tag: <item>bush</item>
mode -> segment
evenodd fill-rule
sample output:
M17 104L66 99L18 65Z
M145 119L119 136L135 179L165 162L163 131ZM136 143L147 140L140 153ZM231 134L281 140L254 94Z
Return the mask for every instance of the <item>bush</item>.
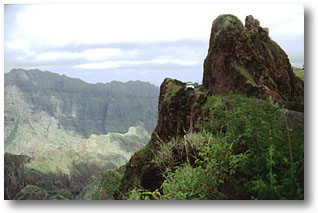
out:
M94 200L104 200L113 199L113 195L114 193L118 188L119 187L122 176L120 173L113 169L110 169L106 171L101 173L99 184L98 188L93 197Z
M288 118L287 111L274 103L272 99L265 101L254 98L248 98L244 96L232 94L228 96L210 96L203 108L205 117L210 118L197 125L200 132L194 134L190 133L181 138L174 139L167 143L162 143L155 155L153 162L159 166L165 179L159 190L149 192L139 188L134 189L126 197L130 199L167 199L171 200L196 199L304 199L304 128L302 120L293 120Z
M210 120L202 124L202 129L212 132L221 137L224 143L232 143L235 153L239 153L249 151L250 155L247 160L246 166L238 169L244 177L239 180L244 186L245 194L249 195L251 199L303 199L303 183L304 175L303 171L304 163L304 130L303 121L299 121L291 123L288 119L286 110L274 103L272 99L264 101L254 98L248 98L244 96L232 94L226 97L215 96L209 97L207 103L203 108L210 116Z

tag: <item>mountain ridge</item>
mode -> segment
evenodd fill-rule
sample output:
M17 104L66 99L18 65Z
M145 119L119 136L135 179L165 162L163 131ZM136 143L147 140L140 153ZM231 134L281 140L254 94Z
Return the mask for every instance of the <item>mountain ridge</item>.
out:
M161 83L158 107L158 122L147 145L133 155L125 166L125 171L117 171L122 175L118 178L120 182L113 193L114 199L158 200L221 199L304 199L304 131L303 96L304 82L293 74L288 58L282 49L277 45L261 48L256 47L254 51L261 51L250 58L244 48L250 48L253 44L252 37L259 39L265 44L272 41L268 36L268 29L261 28L258 21L251 16L246 17L246 29L238 18L232 15L220 15L212 24L209 50L204 63L203 86L194 90L187 88L187 84L174 79L167 78ZM272 58L265 57L261 60L263 54L268 57L268 52L262 51L268 51L275 56L279 56L277 62ZM295 86L286 76L290 76L298 82ZM270 66L277 73L268 70L265 65ZM270 78L274 79L271 86ZM281 85L278 81L284 81Z
M87 138L91 134L104 134L110 132L118 132L123 133L127 131L129 127L138 125L142 122L149 131L154 127L157 115L156 112L157 98L159 91L157 87L147 82L135 81L131 81L124 83L114 81L109 83L101 84L90 84L78 79L74 79L49 72L43 72L39 70L28 70L16 69L11 72L5 74L5 110L15 107L12 100L17 94L23 94L19 97L30 107L29 111L34 112L43 111L56 118L63 127L65 129L77 132ZM12 126L15 121L11 121L16 116L8 117L11 113L7 113L5 118L6 126ZM17 88L12 95L6 93L7 88Z
M117 168L128 161L131 155L143 146L149 139L149 135L153 128L157 118L156 108L157 104L158 88L148 82L136 81L123 82L115 81L108 83L89 84L79 79L75 79L47 71L15 69L5 74L4 103L5 139L4 143L5 151L5 199L38 199L33 192L43 191L45 195L42 199L75 199L87 186L91 184L90 180L97 181L99 173L105 170ZM62 196L53 197L57 194Z
M79 190L73 183L71 188L78 198L98 199L177 200L237 199L304 200L304 125L303 100L304 82L293 74L288 57L280 47L269 38L268 29L259 27L259 21L247 15L245 27L234 15L221 15L212 24L209 50L204 64L203 85L193 88L186 83L173 79L167 78L162 82L158 99L158 116L157 123L147 144L134 154L125 165L118 168L108 169L100 174L99 178ZM18 196L23 198L33 190L41 192L41 196L47 196L37 187L27 185ZM78 169L84 169L83 175L87 175L86 168L94 168L94 164L72 163L76 175ZM71 183L62 176L62 183L53 180L54 185L67 185ZM81 177L75 175L78 184L82 181ZM94 134L87 140L95 140Z

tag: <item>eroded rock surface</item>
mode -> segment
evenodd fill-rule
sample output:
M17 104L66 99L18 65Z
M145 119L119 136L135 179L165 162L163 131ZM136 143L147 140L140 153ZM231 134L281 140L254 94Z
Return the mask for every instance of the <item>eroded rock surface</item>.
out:
M269 37L269 29L260 27L259 21L250 15L245 18L245 27L238 18L232 15L221 15L213 22L208 53L204 63L203 85L213 93L222 94L230 92L239 93L260 97L265 97L270 95L275 99L283 102L287 108L303 111L304 95L304 82L294 74L288 57L282 48Z

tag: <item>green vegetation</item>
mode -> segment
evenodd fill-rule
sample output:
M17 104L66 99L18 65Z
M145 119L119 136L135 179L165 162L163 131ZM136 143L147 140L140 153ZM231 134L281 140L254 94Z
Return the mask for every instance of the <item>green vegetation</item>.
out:
M5 147L7 147L14 139L16 135L18 128L19 124L18 120L14 125L14 126L10 134L5 140Z
M91 199L97 189L91 183L99 181L99 173L106 170L117 168L127 162L132 154L145 145L156 123L157 115L157 104L159 88L146 82L137 81L90 84L77 79L70 78L49 72L43 72L39 70L32 70L14 69L5 74L4 102L5 106L5 152L13 155L6 155L6 187L7 192L6 198L11 199L24 187L26 183L39 187L46 191L50 199ZM20 154L29 155L31 159L18 165L12 159L19 159Z
M4 87L5 85L5 99L4 99L6 111L5 116L8 121L16 119L17 115L21 116L21 122L28 119L28 114L24 115L24 111L30 107L33 113L44 112L57 119L60 127L66 130L75 132L87 138L92 134L105 134L111 132L125 133L132 126L136 126L142 124L150 133L154 128L156 123L157 113L157 103L159 92L159 88L146 82L136 81L130 81L126 83L118 82L114 81L109 83L90 84L80 80L49 72L43 72L39 70L32 70L14 69L5 74ZM20 109L19 103L23 101L23 109ZM13 87L17 88L15 90L9 89Z
M168 143L162 144L157 152L153 162L161 168L164 180L159 188L151 191L140 188L135 188L126 195L125 199L232 199L304 199L304 131L303 121L288 119L286 110L274 103L272 99L265 101L254 98L249 98L239 95L231 94L227 96L210 96L203 107L204 113L211 119L199 123L197 127L201 130L197 133L189 133L183 138L173 140Z
M184 87L178 84L177 84L172 80L170 80L167 84L166 95L165 93L164 101L168 103L169 103L172 98L177 94L177 92L184 88Z
M213 41L213 45L217 45L219 37L220 39L221 37L221 33L227 30L224 29L228 29L227 33L228 32L233 33L237 33L238 30L243 28L243 26L241 22L233 15L228 14L226 15L221 15L213 22L213 26L218 26L217 30L218 31L214 32ZM223 23L219 23L221 19L218 18L221 16L223 17L222 22Z
M20 191L14 198L14 200L43 200L48 198L48 195L45 190L44 190L39 187L32 185L28 185Z
M246 79L247 80L246 83L249 83L253 86L257 86L257 85L254 80L253 78L247 70L240 66L235 65L235 68L239 71L241 75L243 75Z
M117 171L112 169L106 171L101 173L100 178L99 184L97 189L93 197L94 200L106 200L113 199L113 194L118 188L120 184L120 181L123 175Z
M296 76L300 78L304 81L304 69L293 67L291 68L293 68L293 72L294 72Z
M114 169L124 164L129 160L130 156L142 147L149 139L149 133L142 127L131 127L129 132L124 134L114 133L110 133L106 135L93 135L88 139L75 144L46 151L38 154L25 165L26 170L23 174L24 178L30 183L46 190L49 195L60 195L68 199L93 199L97 187L100 172L106 171L106 175L109 169ZM112 195L107 187L106 191L110 195ZM94 181L95 185L90 184ZM6 167L10 166L9 162ZM104 181L102 186L105 186Z

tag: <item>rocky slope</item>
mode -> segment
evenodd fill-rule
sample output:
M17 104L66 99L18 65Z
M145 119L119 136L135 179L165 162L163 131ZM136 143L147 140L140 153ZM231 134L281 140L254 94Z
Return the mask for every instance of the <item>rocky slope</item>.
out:
M259 21L251 16L247 16L245 20L245 25L236 17L232 15L220 15L213 23L212 27L208 53L204 62L203 85L215 94L226 93L231 92L251 95L259 97L271 95L274 99L281 100L288 108L298 110L303 110L304 98L304 86L303 81L295 76L287 55L278 44L269 38L269 29L261 27Z
M6 199L13 199L15 194L28 184L29 186L17 197L24 199L29 196L33 197L32 189L43 189L47 195L45 199L53 199L52 195L64 195L60 198L76 199L77 195L88 185L97 180L100 172L109 169L117 168L127 162L131 155L144 146L149 139L155 124L158 92L158 88L148 83L138 81L125 83L117 82L102 84L88 84L78 79L74 79L48 72L43 72L39 70L29 70L15 69L5 75L4 103L5 107L4 117L5 123L5 187Z
M149 139L149 134L143 127L131 127L128 132L124 134L116 133L109 133L106 135L93 135L87 139L83 139L77 143L62 146L33 154L32 158L25 155L16 155L5 153L5 199L16 199L17 197L25 199L35 199L30 190L35 187L29 187L25 190L21 192L19 196L14 196L19 192L27 185L39 187L42 191L44 190L46 195L45 199L50 199L55 195L69 194L68 199L76 199L77 195L80 194L85 187L93 182L98 180L99 173L106 170L118 168L129 160L130 156L146 144ZM22 196L25 192L26 191L31 194Z
M177 80L166 78L161 85L160 90L158 109L158 123L147 145L141 150L131 157L130 161L126 166L126 171L122 181L122 183L116 195L117 198L122 198L121 195L137 186L140 186L149 190L154 190L160 186L163 180L161 173L161 168L152 162L154 158L154 153L158 150L161 143L169 143L170 140L175 138L184 136L190 129L194 129L194 125L200 117L201 111L199 106L196 110L193 103L202 104L206 102L206 93L202 92L194 93L185 91L185 84Z
M160 86L157 125L148 143L131 157L127 164L117 169L104 171L98 179L91 182L75 197L89 199L251 199L304 199L304 149L303 96L303 82L293 74L287 55L283 51L268 35L268 30L260 27L258 21L248 15L245 26L233 15L221 15L213 22L209 52L204 64L203 89L194 91L186 90L186 84L177 80L166 78ZM18 197L26 195L48 197L41 189L31 186L35 182L30 182ZM70 184L70 180L61 178L62 182L52 182L57 186ZM34 189L37 193L30 193L30 189ZM298 110L299 112L288 110L286 108ZM80 165L75 168L87 168ZM62 197L68 197L67 192ZM73 187L75 193L79 191Z
M5 106L5 139L9 136L11 131L16 123L26 123L33 118L34 113L43 113L57 120L59 128L79 134L84 137L88 137L92 134L105 134L109 132L115 132L124 133L128 131L129 127L143 124L148 131L152 131L155 125L157 116L156 110L157 106L157 99L159 92L157 87L146 82L132 81L126 83L118 82L91 84L75 79L49 72L43 72L39 70L30 70L14 69L7 73L4 78L5 86L5 94L4 98Z
M122 175L121 181L113 195L115 199L303 199L303 168L304 138L303 113L285 110L284 107L301 111L303 107L303 81L294 75L287 56L281 48L268 37L268 30L260 27L258 21L251 16L247 16L245 26L233 15L221 15L213 23L209 51L204 63L203 86L203 91L186 91L185 83L171 79L165 79L160 88L158 111L158 123L147 145L131 157L124 170L119 171Z

